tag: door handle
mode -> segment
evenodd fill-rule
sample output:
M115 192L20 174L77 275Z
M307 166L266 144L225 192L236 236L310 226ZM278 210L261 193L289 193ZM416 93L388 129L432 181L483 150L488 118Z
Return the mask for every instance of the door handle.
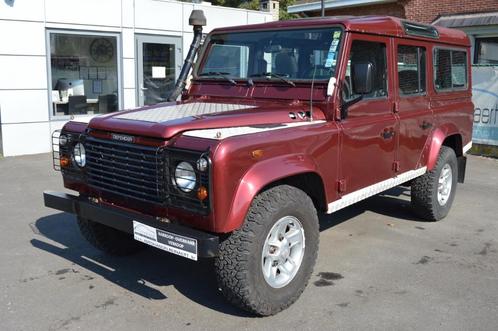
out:
M387 139L391 139L395 134L395 132L393 128L385 128L381 134L381 137L387 140Z
M143 91L148 90L148 88L147 88L142 85L141 85L140 89Z
M420 128L424 130L428 129L432 127L432 123L428 122L424 120L422 124L421 123Z

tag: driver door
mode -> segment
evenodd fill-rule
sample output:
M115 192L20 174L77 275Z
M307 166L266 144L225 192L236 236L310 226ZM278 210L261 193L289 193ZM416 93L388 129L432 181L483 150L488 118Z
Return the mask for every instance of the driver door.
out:
M381 182L394 176L394 166L396 146L397 120L394 110L394 105L392 81L387 78L392 77L392 56L389 50L391 40L389 38L352 33L346 46L347 52L348 64L342 74L343 82L341 91L343 102L351 100L360 96L353 92L353 88L351 76L351 64L369 62L373 64L373 88L371 93L363 96L362 100L348 107L348 116L339 123L342 128L340 154L340 167L339 188L340 194L344 195Z

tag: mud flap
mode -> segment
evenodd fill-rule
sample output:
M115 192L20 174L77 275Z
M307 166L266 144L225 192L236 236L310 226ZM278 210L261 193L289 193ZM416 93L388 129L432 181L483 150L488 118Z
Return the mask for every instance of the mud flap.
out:
M467 158L464 156L460 156L457 158L458 166L458 183L464 183L466 170L466 164Z

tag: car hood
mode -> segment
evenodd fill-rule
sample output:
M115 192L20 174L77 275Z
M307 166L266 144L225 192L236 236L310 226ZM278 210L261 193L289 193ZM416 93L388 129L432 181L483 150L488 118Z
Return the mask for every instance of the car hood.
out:
M93 129L166 139L171 138L180 133L188 131L206 131L213 129L274 126L280 124L297 125L311 122L303 115L309 110L309 106L301 104L266 103L262 104L252 103L201 102L196 101L185 103L164 103L96 117L90 121L89 128ZM317 107L313 112L313 121L325 120L324 115Z

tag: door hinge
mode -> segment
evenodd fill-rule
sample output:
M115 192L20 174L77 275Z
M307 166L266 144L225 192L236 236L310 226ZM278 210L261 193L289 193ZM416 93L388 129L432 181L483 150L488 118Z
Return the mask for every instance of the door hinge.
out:
M393 164L393 171L395 172L399 172L400 170L400 162L398 161L394 161Z
M344 179L342 179L338 181L338 192L341 193L345 192L346 190L346 180Z

